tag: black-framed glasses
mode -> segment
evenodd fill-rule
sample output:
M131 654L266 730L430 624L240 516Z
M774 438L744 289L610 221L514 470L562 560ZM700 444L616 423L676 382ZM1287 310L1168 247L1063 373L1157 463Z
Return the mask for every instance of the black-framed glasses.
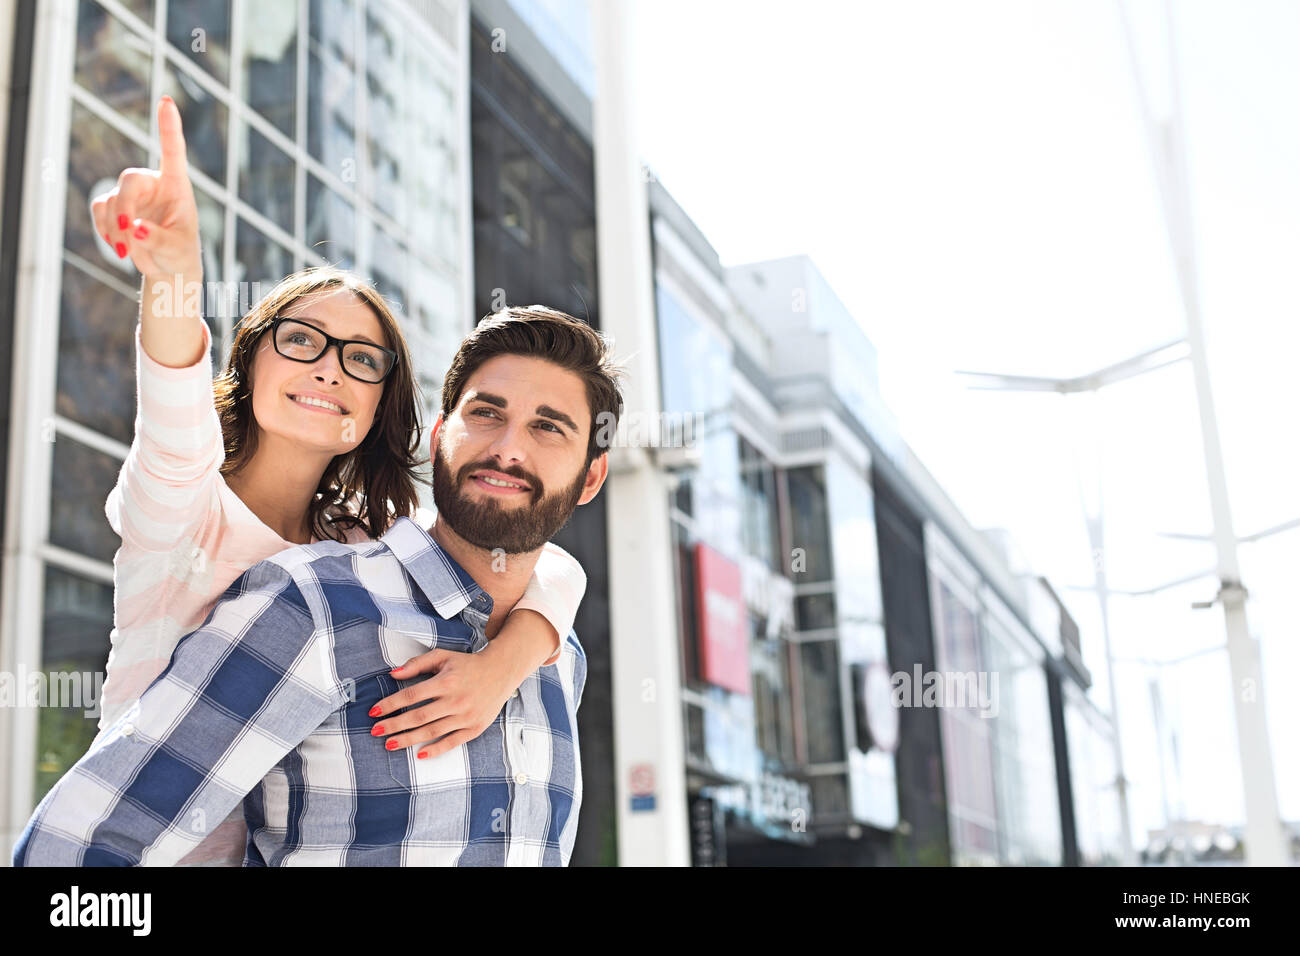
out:
M313 362L319 360L331 346L337 347L342 370L351 377L367 383L378 383L384 380L396 365L397 352L366 341L337 339L319 328L298 318L279 316L271 323L271 333L275 349L281 355L294 361Z

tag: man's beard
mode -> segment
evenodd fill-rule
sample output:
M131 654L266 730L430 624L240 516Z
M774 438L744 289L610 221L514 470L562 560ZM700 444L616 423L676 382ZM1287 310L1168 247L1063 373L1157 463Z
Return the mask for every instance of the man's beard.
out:
M461 468L453 481L439 440L433 460L433 496L439 517L460 537L471 544L489 551L500 549L507 554L529 553L542 548L565 524L577 506L585 485L586 469L582 470L570 488L553 495L546 495L543 485L536 476L519 468L503 469L488 461L473 463ZM522 507L505 508L499 502L491 500L476 501L456 490L464 487L469 475L477 470L491 470L516 478L529 485L532 500Z

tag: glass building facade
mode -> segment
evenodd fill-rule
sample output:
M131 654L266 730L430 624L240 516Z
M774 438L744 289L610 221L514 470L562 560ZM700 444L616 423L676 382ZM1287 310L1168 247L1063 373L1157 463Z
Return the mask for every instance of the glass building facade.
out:
M155 106L162 93L174 97L183 119L200 223L205 286L204 313L213 333L214 366L221 368L239 317L281 278L308 265L335 264L370 279L396 310L410 344L430 424L444 369L470 322L467 12L456 0L410 3L403 0L58 0L45 12L74 26L73 35L34 29L16 42L32 43L33 82L49 100L27 114L26 138L62 146L57 158L24 170L24 191L5 193L6 215L11 218L28 192L41 195L22 215L57 213L62 238L32 254L41 288L16 289L17 303L40 303L51 314L22 314L21 322L49 324L49 339L29 340L22 361L50 372L12 379L10 405L43 440L8 447L9 480L22 483L21 497L9 496L5 530L40 589L19 586L14 568L7 575L2 643L8 661L26 656L48 670L103 672L112 624L112 561L118 542L102 511L133 436L139 275L95 231L89 210L90 198L113 187L122 169L158 166ZM40 708L39 720L16 716L4 730L9 754L35 754L27 766L10 765L9 819L21 818L92 740L98 720L75 709ZM17 462L30 450L43 461Z

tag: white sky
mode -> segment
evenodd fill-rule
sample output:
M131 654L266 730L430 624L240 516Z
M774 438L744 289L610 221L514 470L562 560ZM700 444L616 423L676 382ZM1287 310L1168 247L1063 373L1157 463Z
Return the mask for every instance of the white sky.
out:
M753 0L635 0L640 152L728 264L808 253L879 349L883 393L908 441L974 525L1008 527L1031 562L1058 587L1080 624L1097 701L1107 702L1101 623L1095 599L1065 585L1092 583L1077 475L1088 485L1100 447L1111 587L1141 590L1215 565L1213 546L1158 537L1159 532L1209 533L1210 516L1191 367L1185 363L1105 389L1097 398L967 391L954 368L1059 376L1097 369L1182 335L1183 313L1116 6L1099 0L1024 0L760 3ZM1174 5L1204 316L1236 533L1243 536L1300 516L1300 456L1294 436L1300 319L1300 3L1181 0ZM1125 766L1131 779L1135 845L1165 820L1148 677L1158 673L1166 718L1177 729L1181 787L1167 761L1169 799L1192 819L1239 824L1244 816L1226 652L1152 670L1126 660L1116 664ZM1300 561L1300 528L1240 549L1252 631L1261 640L1280 809L1284 819L1300 820L1300 766L1291 732L1300 722L1300 698L1288 685L1299 668L1296 573ZM1224 643L1222 612L1189 609L1218 587L1208 578L1154 597L1114 599L1111 617L1116 657L1168 659ZM1169 102L1161 4L1129 0L1144 72L1159 111Z

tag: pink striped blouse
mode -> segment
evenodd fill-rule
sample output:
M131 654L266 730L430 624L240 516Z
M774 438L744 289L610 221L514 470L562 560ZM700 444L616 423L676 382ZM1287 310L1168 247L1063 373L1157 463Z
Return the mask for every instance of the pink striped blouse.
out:
M223 438L212 394L211 333L203 324L204 356L192 366L177 369L158 364L145 353L136 330L138 408L133 442L104 510L123 543L114 557L115 622L101 699L100 731L109 728L167 666L179 639L199 627L221 594L249 567L295 544L280 537L251 512L219 474L224 458ZM536 566L534 576L516 608L531 608L549 619L561 638L548 664L559 658L559 645L570 630L586 586L586 576L577 560L556 546L548 544ZM180 865L241 865L246 834L242 809L238 809L183 860ZM347 530L350 544L370 540L362 528ZM434 514L423 509L417 517L428 527Z

